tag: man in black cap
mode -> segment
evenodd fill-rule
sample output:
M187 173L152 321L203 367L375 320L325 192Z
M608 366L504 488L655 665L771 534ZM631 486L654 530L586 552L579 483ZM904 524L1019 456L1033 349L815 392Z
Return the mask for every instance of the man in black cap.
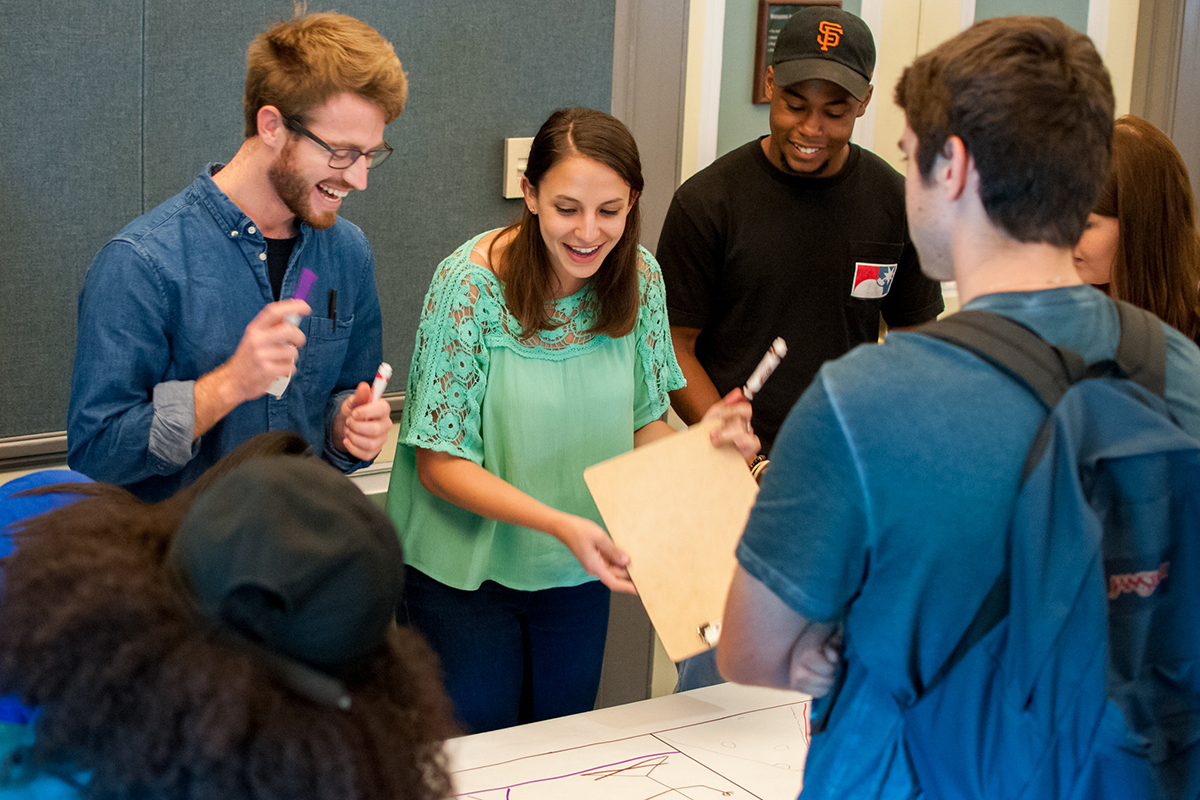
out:
M331 465L300 454L309 448L297 433L275 432L254 436L169 500L148 506L113 484L57 485L76 501L16 525L14 553L4 559L4 590L0 605L0 693L11 692L39 710L31 723L0 723L0 797L190 797L437 800L451 791L440 746L456 732L433 653L419 636L393 622L403 583L403 560L396 532L387 516ZM0 495L0 514L12 499Z
M769 134L728 153L684 183L676 192L665 220L656 254L662 267L674 347L688 386L671 393L673 408L686 424L696 423L713 403L745 382L776 336L786 339L788 354L754 399L753 425L767 456L784 417L825 361L841 356L860 343L877 342L881 316L890 328L915 326L933 319L944 309L939 284L923 276L906 229L903 177L882 159L850 142L855 121L865 113L871 98L876 49L869 27L857 16L831 7L808 7L794 14L780 33L764 82L770 103ZM679 690L695 688L720 680L710 656L681 665Z
M859 17L836 8L812 7L798 11L781 31L764 82L770 105L770 133L725 155L684 183L675 193L656 251L663 270L674 346L689 385L672 393L673 408L689 425L722 396L743 384L777 335L786 339L789 353L755 399L753 425L767 454L784 416L823 363L862 343L877 341L880 315L893 329L930 321L943 309L939 285L922 276L905 225L902 176L880 158L849 142L856 120L864 114L871 99L875 49L870 29Z

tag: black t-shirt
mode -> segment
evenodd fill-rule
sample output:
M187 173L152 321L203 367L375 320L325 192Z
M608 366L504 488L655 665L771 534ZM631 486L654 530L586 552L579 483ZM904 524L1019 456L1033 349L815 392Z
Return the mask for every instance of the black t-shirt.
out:
M777 335L785 338L789 353L754 400L754 425L767 453L786 414L826 360L838 357L861 343L878 341L880 314L889 326L909 326L931 320L944 309L939 284L922 275L906 226L903 177L879 157L853 144L844 168L832 177L814 178L788 175L770 163L757 139L727 154L683 184L674 195L656 248L666 287L670 324L701 329L696 348L697 357L722 395L743 384Z
M293 237L285 239L264 238L266 242L267 250L267 265L268 275L274 299L279 301L283 281L291 255L298 237Z

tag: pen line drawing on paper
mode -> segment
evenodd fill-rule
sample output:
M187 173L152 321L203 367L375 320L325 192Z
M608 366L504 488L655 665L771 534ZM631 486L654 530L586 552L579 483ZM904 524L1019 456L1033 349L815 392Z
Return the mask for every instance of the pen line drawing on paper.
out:
M457 794L453 796L467 800L483 800L487 795L502 792L506 800L512 796L512 791L526 786L577 777L592 778L597 781L626 775L635 770L646 770L645 778L660 785L664 789L643 799L650 800L663 794L678 793L695 789L709 790L721 796L732 796L731 792L700 784L683 787L672 787L653 778L654 770L668 764L670 757L683 755L674 751L639 756L610 764L605 764L568 774L534 779L516 784Z
M551 752L545 752L454 772L456 795L461 800L538 800L568 796L576 800L654 800L661 798L760 800L764 797L794 796L799 790L809 738L808 701L766 708L694 724ZM765 786L762 781L764 772L771 773Z
M796 724L798 732L802 738L804 748L807 749L811 739L810 723L808 717L808 702L788 707ZM690 743L691 748L730 758L735 758L762 763L763 762L733 754L727 750L723 751ZM684 744L665 735L670 731L666 731L654 735L668 745ZM797 706L805 713L797 715ZM734 743L723 742L724 746L728 747ZM776 763L771 765L783 768L782 765Z

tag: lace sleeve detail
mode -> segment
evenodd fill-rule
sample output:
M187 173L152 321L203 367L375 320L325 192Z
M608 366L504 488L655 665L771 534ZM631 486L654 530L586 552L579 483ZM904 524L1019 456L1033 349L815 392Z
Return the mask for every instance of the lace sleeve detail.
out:
M660 417L670 404L669 392L685 386L686 382L676 359L671 339L666 307L665 289L660 268L653 256L645 248L639 247L639 284L641 295L638 317L634 333L637 337L637 349L648 392L650 419L635 421L638 427Z
M480 408L486 388L489 353L485 343L486 329L495 319L494 292L483 284L483 277L469 261L470 241L440 264L425 298L409 375L399 437L401 443L445 452L479 463L483 461Z

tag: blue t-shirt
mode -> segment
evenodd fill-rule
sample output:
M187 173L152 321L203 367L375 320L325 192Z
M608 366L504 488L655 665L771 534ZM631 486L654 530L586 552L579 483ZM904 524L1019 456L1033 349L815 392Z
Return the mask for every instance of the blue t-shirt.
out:
M1007 525L1017 492L1022 462L1045 413L1036 400L1013 381L961 348L914 333L894 332L883 345L861 347L825 366L786 420L773 452L773 459L737 553L741 565L801 616L818 621L844 620L846 681L826 733L813 738L806 768L804 797L908 798L917 791L901 740L899 706L942 665L1003 567ZM1002 293L978 297L965 307L998 312L1024 323L1050 341L1076 350L1089 362L1113 357L1120 334L1115 304L1092 287L1078 286L1035 292ZM1166 398L1183 429L1200 439L1200 349L1176 330L1166 327L1168 342Z
M0 559L13 551L12 526L46 512L65 506L78 499L78 495L67 492L27 497L12 497L18 493L32 488L63 483L92 483L91 479L80 473L68 470L45 470L20 477L0 486ZM0 761L4 761L15 748L31 745L33 737L33 720L37 712L25 706L14 696L0 696ZM70 783L49 775L36 775L30 781L12 785L0 785L0 800L72 800L79 796L78 789ZM3 571L0 567L0 599L2 599Z
M64 778L57 775L42 773L31 773L22 767L6 769L0 769L0 800L76 800L81 794L80 787L86 785L90 779L90 774L85 772ZM30 746L33 742L33 726L0 722L0 763L16 749Z

